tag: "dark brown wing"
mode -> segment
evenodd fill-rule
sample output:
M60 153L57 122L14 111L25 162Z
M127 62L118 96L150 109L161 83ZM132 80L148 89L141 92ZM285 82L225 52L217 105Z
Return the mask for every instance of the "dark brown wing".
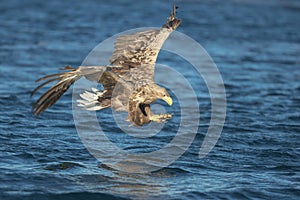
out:
M118 38L117 39L114 44L115 49L110 59L110 63L115 66L125 67L129 67L131 75L137 80L146 79L144 78L153 80L154 76L154 69L156 60L159 52L162 46L171 33L173 31L179 26L180 20L175 18L176 12L176 7L174 4L173 10L166 23L159 29L155 29L143 31L135 33L128 35L123 35Z
M38 115L46 109L53 105L68 89L74 82L84 76L88 79L99 83L99 79L106 68L101 66L92 66L86 67L82 66L78 68L73 68L69 66L66 67L61 69L66 70L71 70L66 72L55 74L49 75L41 78L36 81L37 82L44 80L46 81L40 85L33 90L32 95L38 90L44 86L52 82L57 81L57 83L45 92L34 104L32 108L32 110L33 114Z

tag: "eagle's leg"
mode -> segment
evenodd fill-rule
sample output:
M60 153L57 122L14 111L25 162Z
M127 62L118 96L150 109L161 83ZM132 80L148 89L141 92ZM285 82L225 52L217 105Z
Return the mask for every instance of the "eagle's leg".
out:
M164 123L173 116L170 114L165 113L167 114L162 114L154 115L150 116L150 120L158 123Z

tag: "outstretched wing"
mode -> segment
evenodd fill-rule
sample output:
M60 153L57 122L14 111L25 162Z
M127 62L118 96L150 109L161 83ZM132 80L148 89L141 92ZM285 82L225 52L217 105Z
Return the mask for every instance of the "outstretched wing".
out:
M106 67L100 66L90 66L86 67L82 66L78 68L74 68L67 66L61 69L64 70L71 70L66 72L46 76L39 79L35 82L45 81L33 90L32 95L38 90L44 86L52 82L57 81L57 83L45 92L34 104L32 108L33 114L38 115L45 110L54 104L68 89L72 84L83 76L92 81L99 82L99 79L104 71L105 71Z
M137 80L143 79L147 78L153 80L154 76L154 69L156 60L159 52L161 48L165 41L169 36L179 25L181 21L175 18L176 12L176 7L174 4L173 10L166 23L159 29L155 29L143 31L128 35L123 35L118 38L117 39L114 44L115 49L111 58L110 59L110 63L115 66L125 67L130 69L130 73L133 78Z

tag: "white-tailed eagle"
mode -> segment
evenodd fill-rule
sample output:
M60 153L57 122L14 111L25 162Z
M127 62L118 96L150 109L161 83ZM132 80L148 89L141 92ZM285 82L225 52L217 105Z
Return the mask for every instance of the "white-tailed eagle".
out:
M172 105L172 99L166 90L158 85L154 81L154 70L157 57L160 50L165 41L169 36L179 25L181 20L176 18L176 6L174 5L173 10L166 22L160 29L155 29L138 32L128 35L123 35L117 38L114 44L114 50L110 60L110 66L82 66L75 68L68 66L61 69L68 71L62 73L54 74L43 77L36 81L45 81L33 90L32 94L49 83L56 81L58 82L44 93L34 104L32 110L33 114L38 115L51 106L64 94L73 83L82 77L95 82L102 84L104 91L100 91L94 88L90 91L86 91L80 95L82 99L78 100L78 105L88 110L100 110L106 108L111 107L117 111L123 111L128 112L128 121L134 125L141 126L152 121L161 123L172 117L170 114L153 114L149 105L158 99L162 99L170 105Z

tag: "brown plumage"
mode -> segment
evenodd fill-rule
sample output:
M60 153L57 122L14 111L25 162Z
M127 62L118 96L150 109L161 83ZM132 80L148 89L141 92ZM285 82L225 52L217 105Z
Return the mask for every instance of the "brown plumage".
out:
M36 81L45 81L33 90L32 94L44 86L52 82L57 81L57 83L44 93L33 105L32 111L34 115L38 115L51 106L65 93L72 84L83 76L89 80L101 83L103 87L103 91L99 91L95 89L91 91L86 91L80 95L82 99L78 101L78 105L88 110L99 110L110 107L118 111L124 111L128 112L128 120L134 125L141 126L152 121L159 122L163 122L170 118L171 114L164 114L156 115L151 112L150 105L157 99L161 99L165 101L171 106L173 100L165 89L157 85L154 81L154 69L157 56L164 42L169 36L179 25L181 21L176 18L176 6L174 5L173 10L166 23L159 29L155 29L143 31L128 35L122 35L116 40L114 45L115 49L110 59L111 66L81 66L77 68L73 68L69 66L62 68L68 71L43 77Z

